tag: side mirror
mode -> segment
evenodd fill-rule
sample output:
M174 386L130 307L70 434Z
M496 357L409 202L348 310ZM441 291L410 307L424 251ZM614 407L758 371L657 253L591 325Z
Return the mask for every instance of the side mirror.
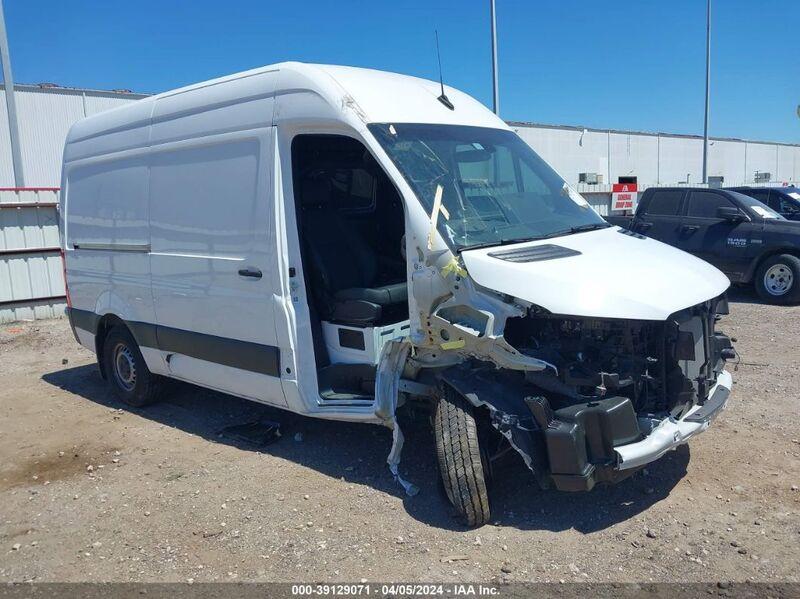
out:
M720 206L717 210L717 217L731 223L740 222L745 220L745 216L735 207L731 206Z

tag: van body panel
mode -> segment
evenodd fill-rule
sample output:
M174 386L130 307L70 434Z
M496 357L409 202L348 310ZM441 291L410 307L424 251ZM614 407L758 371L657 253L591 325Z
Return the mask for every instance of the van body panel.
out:
M170 336L173 342L170 346L166 335L158 334L161 348L192 359L170 359L169 366L172 373L181 378L207 385L207 381L197 374L214 372L217 388L241 394L241 381L262 378L262 393L256 398L271 403L284 404L280 380L280 362L275 329L273 295L277 265L276 248L271 243L273 188L271 181L272 165L272 132L270 127L204 137L155 147L152 152L150 187L152 243L151 247L152 287L157 325L178 330ZM234 359L229 363L205 370L195 360L209 357L216 340L227 338L238 341L223 355ZM248 396L252 398L254 385L247 384ZM259 277L245 276L242 272L260 273ZM225 377L215 376L228 370Z
M273 110L277 71L268 71L262 73L161 96L156 101L152 116L152 128L150 144L154 146L165 143L230 132L264 128L273 125Z
M309 294L306 286L297 225L292 173L292 159L291 144L294 137L304 131L303 126L295 126L289 121L276 126L275 146L276 242L281 267L277 278L282 290L275 295L276 309L281 316L276 318L276 334L284 351L282 356L284 393L289 407L301 413L313 413L320 410L320 404L315 357L312 351L298 351L297 348L312 348L313 344L309 306ZM296 94L278 95L276 113L283 112L283 104L292 105L297 99L307 97L303 92ZM313 130L318 132L342 134L342 129L320 129L316 125ZM290 268L295 268L295 276L290 278L288 274Z
M279 379L275 378L271 384L261 374L241 369L232 368L216 362L198 359L187 355L174 354L169 361L169 371L172 376L181 380L255 401L286 408L283 397Z
M296 331L299 319L310 329L307 306L298 314L296 310L299 290L303 280L299 249L298 245L288 246L292 230L297 234L293 210L287 209L285 189L291 194L292 181L291 170L291 150L285 151L281 141L281 130L277 126L272 129L273 192L275 200L272 206L273 226L270 231L270 244L276 248L276 266L273 276L275 291L272 296L276 339L281 351L281 375L283 391L288 408L299 413L308 413L318 407L319 396L306 386L301 391L297 349L298 343ZM284 154L286 158L288 170L283 171ZM316 371L312 369L314 384L316 384ZM290 276L291 268L295 268L295 276ZM280 101L276 99L276 112Z
M439 82L393 73L360 68L330 65L304 65L311 68L316 68L332 77L340 87L345 103L354 102L363 116L363 121L373 123L428 123L460 125L464 124L506 130L511 129L505 122L472 97L454 88L445 85L443 90L456 109L450 109L437 99L442 93L442 87Z
M155 318L150 287L150 245L147 156L140 154L128 157L105 159L87 159L65 168L64 179L65 191L62 210L68 215L62 231L70 295L73 305L101 316L110 313L124 320L136 322L154 322Z
M72 126L67 136L64 154L64 162L69 163L86 158L102 156L147 147L149 140L150 120L155 100L150 97L103 112L77 122Z

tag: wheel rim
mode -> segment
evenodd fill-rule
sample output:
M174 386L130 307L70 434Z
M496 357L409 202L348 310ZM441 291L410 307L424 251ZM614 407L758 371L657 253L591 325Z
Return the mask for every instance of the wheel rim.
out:
M770 295L779 296L786 294L792 288L794 276L790 267L784 264L779 263L772 266L765 272L763 282L765 288Z
M122 343L118 343L115 347L113 353L113 358L114 374L117 384L126 391L132 391L136 383L136 367L134 357L129 347Z

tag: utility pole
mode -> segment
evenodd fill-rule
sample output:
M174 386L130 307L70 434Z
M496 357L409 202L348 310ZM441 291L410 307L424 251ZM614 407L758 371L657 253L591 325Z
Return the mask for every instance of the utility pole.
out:
M0 59L2 63L3 77L7 110L13 170L15 182L15 187L24 187L25 185L21 155L13 79L2 0L0 0Z
M496 21L495 0L490 0L491 39L492 53L492 68L493 90L493 112L499 116L499 98L498 75L497 35L496 28Z
M711 0L707 0L707 15L706 38L706 75L705 98L704 124L703 149L702 183L707 184L708 154L709 143L708 136L709 112L710 80L710 50L711 28Z

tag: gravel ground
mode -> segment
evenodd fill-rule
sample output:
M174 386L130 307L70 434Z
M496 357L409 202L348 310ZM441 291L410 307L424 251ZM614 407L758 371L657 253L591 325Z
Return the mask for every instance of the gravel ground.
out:
M520 459L509 459L500 470L493 496L494 523L474 531L457 522L439 487L432 439L425 421L405 429L408 438L402 468L407 477L423 489L417 497L407 499L385 469L391 434L380 427L308 419L187 385L171 384L165 402L143 410L128 409L111 397L99 375L93 355L76 344L65 320L0 325L0 581L421 581L800 581L800 415L797 335L800 307L761 306L750 294L739 291L721 328L737 338L741 358L730 405L708 432L621 484L578 495L538 490ZM219 434L224 427L260 419L280 421L283 436L259 450Z

